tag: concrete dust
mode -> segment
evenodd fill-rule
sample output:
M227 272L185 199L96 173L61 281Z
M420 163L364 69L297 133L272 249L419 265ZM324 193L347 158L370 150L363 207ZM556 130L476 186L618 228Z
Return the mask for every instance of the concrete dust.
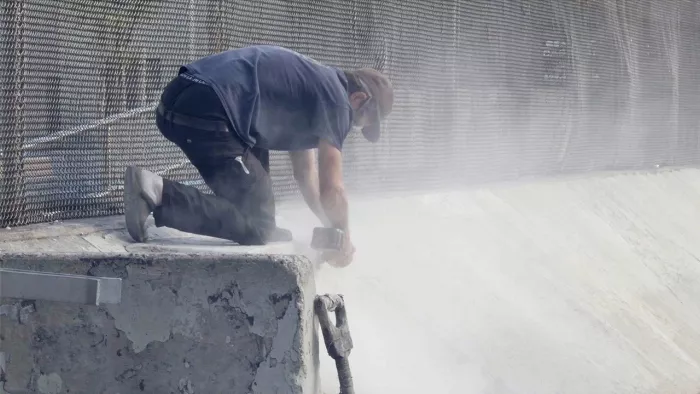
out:
M317 273L318 293L341 293L345 295L355 347L350 358L357 393L380 393L661 393L696 394L700 388L700 262L700 234L695 225L700 222L700 170L691 169L650 174L621 174L497 186L471 191L369 200L351 199L351 227L357 250L355 263L342 270L323 265ZM312 228L318 224L303 206L289 204L280 208L280 225L292 228L298 241L309 244ZM323 386L326 393L339 392L332 358L321 352Z
M37 386L38 391L43 394L59 394L62 390L63 383L61 377L56 373L51 373L47 375L41 374L38 379Z

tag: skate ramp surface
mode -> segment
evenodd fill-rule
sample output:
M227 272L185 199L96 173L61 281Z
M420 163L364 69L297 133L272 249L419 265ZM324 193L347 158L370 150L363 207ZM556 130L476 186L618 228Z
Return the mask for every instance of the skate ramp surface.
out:
M407 197L351 201L351 226L358 254L352 266L341 270L324 265L316 274L317 292L344 293L355 347L350 358L357 393L490 393L587 394L594 393L697 394L700 390L700 190L700 169L687 169L647 173L608 174L484 187L474 190ZM281 213L283 220L298 225L295 234L305 234L314 224L303 211L287 207ZM337 393L337 380L331 359L321 354L321 374L325 393Z

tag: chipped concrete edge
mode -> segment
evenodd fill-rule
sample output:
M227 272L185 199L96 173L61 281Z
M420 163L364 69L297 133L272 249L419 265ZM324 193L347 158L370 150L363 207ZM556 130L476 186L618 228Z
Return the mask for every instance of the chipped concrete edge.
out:
M308 258L302 255L288 254L275 254L243 253L237 254L212 252L202 253L173 252L115 253L87 252L47 253L41 252L26 253L0 253L0 267L4 267L10 262L22 262L24 269L31 270L49 261L55 261L58 269L49 271L55 273L67 273L58 268L66 266L73 262L84 263L88 260L93 268L102 264L118 265L123 263L124 267L135 264L151 265L155 262L166 262L180 260L189 262L195 260L201 264L209 264L227 260L236 261L237 263L250 264L277 262L291 275L296 278L300 287L305 285L304 280L313 280L314 272L314 266ZM122 278L126 278L126 270L124 269ZM89 276L93 273L89 272L81 274Z
M285 328L293 333L292 358L300 361L297 370L288 368L280 375L279 370L268 369L274 373L273 379L265 379L265 372L255 377L260 394L275 389L291 390L290 392L319 393L320 389L318 373L319 364L318 345L313 308L313 300L315 296L314 267L310 260L302 255L276 254L174 253L48 253L22 253L0 254L0 267L6 266L30 270L34 269L48 272L93 275L107 266L118 276L124 279L129 277L128 267L141 266L150 266L166 262L171 263L196 264L207 265L229 260L240 266L266 265L273 264L282 271L278 272L291 280L299 293L296 302L296 310L303 315L289 321L298 327ZM86 272L86 262L89 267Z

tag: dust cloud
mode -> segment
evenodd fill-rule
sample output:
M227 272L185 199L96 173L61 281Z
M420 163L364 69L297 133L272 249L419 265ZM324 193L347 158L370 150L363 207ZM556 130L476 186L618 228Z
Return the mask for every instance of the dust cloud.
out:
M485 394L696 393L700 383L700 353L690 345L700 339L697 294L700 272L695 256L700 254L700 236L695 229L700 217L696 194L688 191L700 181L700 171L688 170L655 174L591 174L584 177L494 185L465 191L367 199L350 197L352 237L357 248L354 264L342 269L321 265L316 275L317 293L342 293L345 297L354 347L350 359L356 392L364 394L396 393ZM316 221L304 206L282 205L278 224L292 229L300 245L308 244ZM321 355L323 388L327 394L339 392L333 360L323 351Z
M469 357L445 341L451 335L440 327L452 324L454 316L464 314L459 309L453 310L449 300L450 295L441 291L449 278L456 279L469 274L457 269L446 277L445 259L461 258L450 253L462 232L450 232L438 216L426 211L421 214L421 206L406 207L415 203L403 199L393 200L373 200L351 199L351 222L352 238L357 250L355 261L348 267L339 269L323 263L318 267L316 278L317 294L338 293L345 295L349 323L355 346L350 357L356 393L447 393L484 392L479 370L465 365ZM320 224L303 205L288 204L281 207L279 225L291 229L300 248L307 247L311 239L311 230ZM338 381L334 363L321 344L321 376L324 393L338 393ZM317 261L317 254L307 248L306 256L313 261Z

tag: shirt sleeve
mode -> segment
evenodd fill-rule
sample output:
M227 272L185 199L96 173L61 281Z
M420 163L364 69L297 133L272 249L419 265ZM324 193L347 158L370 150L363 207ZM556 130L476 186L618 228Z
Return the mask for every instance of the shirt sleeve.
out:
M335 104L331 106L324 106L319 113L319 121L315 129L315 133L318 138L326 141L338 149L342 151L344 141L350 130L350 112L349 108L342 107Z
M324 140L342 151L344 141L351 129L351 113L347 97L347 92L339 79L336 71L327 67L319 70L320 74L315 76L318 85L315 85L315 90L312 95L316 114L314 121L313 132L317 138Z

